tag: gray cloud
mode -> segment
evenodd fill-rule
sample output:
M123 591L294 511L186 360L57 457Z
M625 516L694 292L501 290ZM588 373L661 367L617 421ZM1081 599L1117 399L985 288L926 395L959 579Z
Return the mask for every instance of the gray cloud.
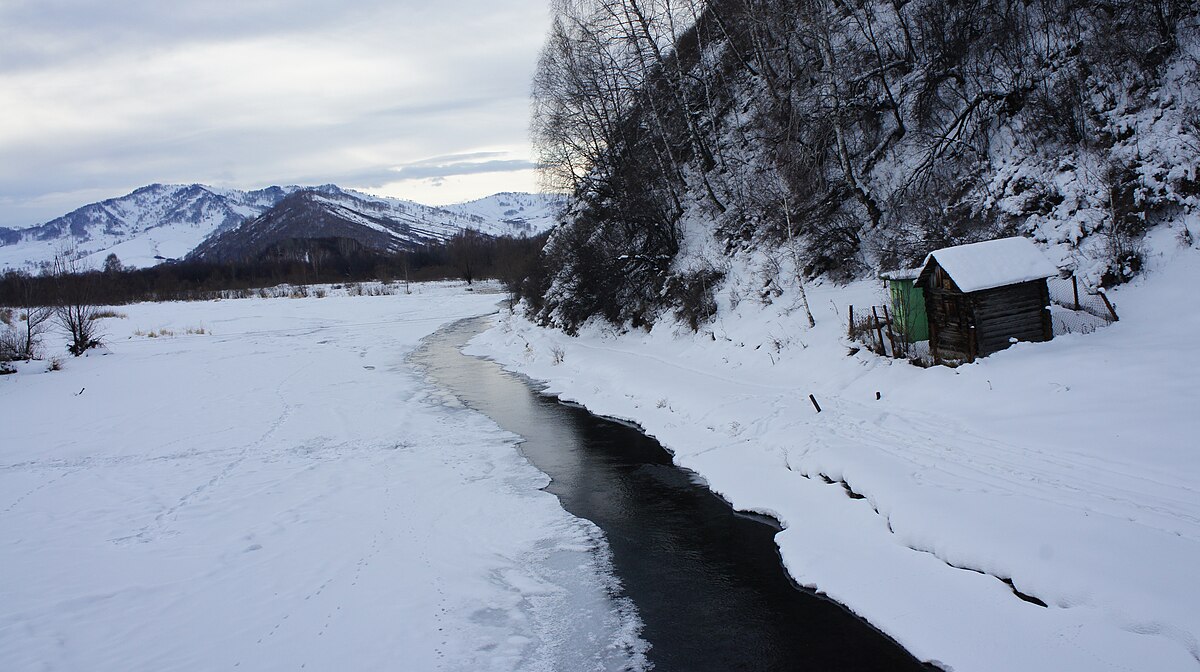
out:
M444 163L424 165L414 165L403 167L396 171L396 175L401 179L414 179L443 178L460 175L529 170L536 168L536 164L528 160L494 160L492 161Z
M0 144L0 226L30 226L102 196L116 196L149 182L203 182L246 189L278 183L336 183L363 188L388 185L401 191L407 181L473 177L478 189L510 190L505 178L532 167L527 138L528 87L547 21L544 0L499 3L465 0L448 7L409 0L360 0L334 4L316 0L196 1L174 4L141 0L98 4L91 0L15 0L0 4Z
M535 163L524 159L477 160L482 157L503 153L485 152L459 155L457 159L450 157L416 162L402 166L370 168L333 175L314 175L290 181L301 184L314 184L326 178L331 182L343 185L354 185L360 188L378 188L401 180L427 180L444 181L447 177L532 170L537 167Z

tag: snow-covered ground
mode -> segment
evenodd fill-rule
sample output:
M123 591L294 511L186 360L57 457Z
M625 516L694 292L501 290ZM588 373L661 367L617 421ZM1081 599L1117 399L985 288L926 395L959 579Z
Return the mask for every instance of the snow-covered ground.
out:
M612 600L603 540L593 525L566 514L553 496L540 490L549 480L520 457L512 435L432 389L405 359L420 339L451 320L491 312L499 297L444 284L420 286L413 295L241 300L119 307L126 316L104 320L108 351L64 361L64 370L49 372L37 361L0 380L0 664L3 670L204 670L221 669L594 670L641 664L637 619L628 604Z
M850 350L844 336L847 304L866 306L883 302L876 283L809 287L817 327L808 330L793 291L764 307L753 294L737 303L723 292L718 320L697 334L662 323L651 332L622 333L594 323L574 339L505 315L467 351L494 357L505 366L549 383L548 392L581 403L594 412L637 422L672 451L678 464L696 471L739 509L769 513L787 527L777 538L787 568L799 582L828 594L888 633L920 658L960 672L1166 670L1200 670L1200 355L1196 351L1200 322L1200 250L1182 247L1165 229L1151 245L1150 274L1113 294L1122 321L1088 335L1065 335L1044 344L1020 344L969 366L924 369ZM814 394L824 411L817 414L807 395Z

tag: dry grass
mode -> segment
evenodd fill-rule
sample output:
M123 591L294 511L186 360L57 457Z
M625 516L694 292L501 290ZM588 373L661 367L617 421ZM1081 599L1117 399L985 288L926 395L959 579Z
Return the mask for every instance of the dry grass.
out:
M133 335L138 337L153 338L170 338L179 335L202 335L212 333L202 326L191 326L178 331L163 327L147 331L140 329L134 330Z

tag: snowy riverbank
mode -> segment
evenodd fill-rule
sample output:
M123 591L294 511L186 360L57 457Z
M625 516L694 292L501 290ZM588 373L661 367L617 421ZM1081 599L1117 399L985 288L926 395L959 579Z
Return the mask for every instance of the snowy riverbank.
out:
M800 582L825 592L900 641L919 658L962 672L1149 670L1200 669L1200 581L1200 458L1195 448L1200 431L1200 359L1194 350L1200 327L1200 251L1163 244L1148 276L1114 294L1122 321L1088 335L1066 335L1045 344L1022 344L961 369L921 369L861 352L850 355L844 338L846 305L880 303L874 283L809 288L817 326L807 330L800 312L783 310L787 295L770 306L722 298L719 318L698 334L660 324L651 332L616 333L610 326L592 325L574 339L508 315L468 349L549 384L548 391L603 415L635 421L675 453L675 462L699 473L737 508L772 514L788 528L777 537L788 570ZM808 399L811 392L825 410L817 415Z
M616 669L638 660L635 616L607 596L608 576L594 526L566 514L553 496L539 490L548 480L518 455L511 435L434 391L404 358L423 338L450 321L494 311L499 295L467 293L457 284L421 285L414 294L128 305L103 322L108 349L80 359L65 357L62 371L46 372L44 361L22 365L19 374L0 377L0 659L5 670L411 669L478 670Z

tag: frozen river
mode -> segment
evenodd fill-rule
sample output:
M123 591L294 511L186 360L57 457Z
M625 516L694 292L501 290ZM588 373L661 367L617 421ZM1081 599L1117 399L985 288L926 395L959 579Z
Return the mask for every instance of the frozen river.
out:
M659 670L717 671L742 670L918 670L923 668L900 647L834 603L794 587L780 563L774 536L779 529L768 519L739 514L685 471L673 466L666 450L634 428L601 418L535 393L525 382L491 362L461 354L463 344L490 324L486 318L462 321L433 335L414 357L445 388L510 431L525 438L520 451L553 479L547 490L557 496L567 510L598 525L603 530L624 595L632 599L644 623L643 636L650 644L649 658Z

